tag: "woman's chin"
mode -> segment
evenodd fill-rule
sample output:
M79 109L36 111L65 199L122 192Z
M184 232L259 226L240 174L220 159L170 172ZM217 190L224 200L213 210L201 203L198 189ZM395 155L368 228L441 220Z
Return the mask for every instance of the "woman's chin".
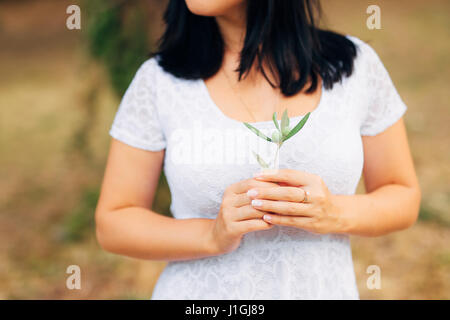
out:
M186 0L186 4L188 8L193 14L203 16L220 16L226 14L229 10L245 1L241 0L210 0L206 1L202 0Z

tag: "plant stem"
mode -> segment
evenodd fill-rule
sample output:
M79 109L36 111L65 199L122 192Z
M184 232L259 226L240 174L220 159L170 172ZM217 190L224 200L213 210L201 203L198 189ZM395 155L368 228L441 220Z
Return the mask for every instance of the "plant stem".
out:
M279 163L278 165L279 151L281 146L282 145L278 143L277 145L277 149L275 155L275 157L273 163L273 167L274 169L278 169Z

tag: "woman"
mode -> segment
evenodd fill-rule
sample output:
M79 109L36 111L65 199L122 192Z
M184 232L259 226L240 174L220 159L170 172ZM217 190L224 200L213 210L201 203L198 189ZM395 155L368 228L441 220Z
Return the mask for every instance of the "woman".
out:
M348 235L378 236L409 227L416 221L420 200L420 191L411 158L402 117L406 109L381 61L369 45L356 38L318 29L315 17L318 2L310 0L170 0L165 17L167 28L156 55L141 66L123 98L110 131L112 142L96 216L98 241L105 250L136 258L169 261L154 288L153 299L358 299ZM299 133L284 144L280 154L280 170L258 172L258 166L250 156L253 142L241 122L248 122L263 131L273 127L272 115L275 110L280 115L285 108L295 122L311 111L308 121ZM163 163L172 196L171 210L175 218L162 216L150 210ZM363 171L367 195L353 194Z

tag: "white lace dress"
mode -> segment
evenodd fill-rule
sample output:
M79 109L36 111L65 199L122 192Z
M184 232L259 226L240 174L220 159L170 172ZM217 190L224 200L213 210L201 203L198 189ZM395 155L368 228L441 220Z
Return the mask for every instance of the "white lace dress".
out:
M227 117L212 100L203 81L179 79L164 71L152 57L140 67L121 102L110 131L112 137L136 148L153 151L165 149L164 170L172 195L171 210L176 219L203 218L215 218L219 210L224 189L232 183L252 177L259 168L251 152L258 151L268 158L271 151L266 142L253 134L238 121ZM317 235L292 227L276 226L269 230L249 233L244 236L240 245L235 251L223 255L185 261L172 261L167 264L156 284L151 299L359 299L356 285L349 236L335 234ZM369 45L357 38L348 36L359 47L353 75L336 84L331 91L323 88L320 102L301 131L282 146L280 156L280 167L300 170L319 175L332 193L349 195L354 193L361 176L364 156L361 135L377 135L401 118L406 109L378 55ZM252 123L257 127L269 134L274 127L271 121ZM303 116L296 116L291 123L297 123Z

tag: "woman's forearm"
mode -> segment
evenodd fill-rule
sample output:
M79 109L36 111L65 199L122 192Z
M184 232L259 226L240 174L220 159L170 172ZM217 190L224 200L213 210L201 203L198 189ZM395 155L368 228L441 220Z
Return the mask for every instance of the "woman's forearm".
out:
M365 236L377 236L382 235L409 227L417 220L421 197L419 188L392 184L381 187L367 194L355 195L334 195L334 204L338 213L342 218L343 232L354 235Z
M96 215L97 233L98 241L105 250L115 253L141 259L160 260L177 260L192 259L210 256L216 254L210 237L213 220L209 219L175 219L161 215L144 208L136 207L130 207L107 212L101 212Z

